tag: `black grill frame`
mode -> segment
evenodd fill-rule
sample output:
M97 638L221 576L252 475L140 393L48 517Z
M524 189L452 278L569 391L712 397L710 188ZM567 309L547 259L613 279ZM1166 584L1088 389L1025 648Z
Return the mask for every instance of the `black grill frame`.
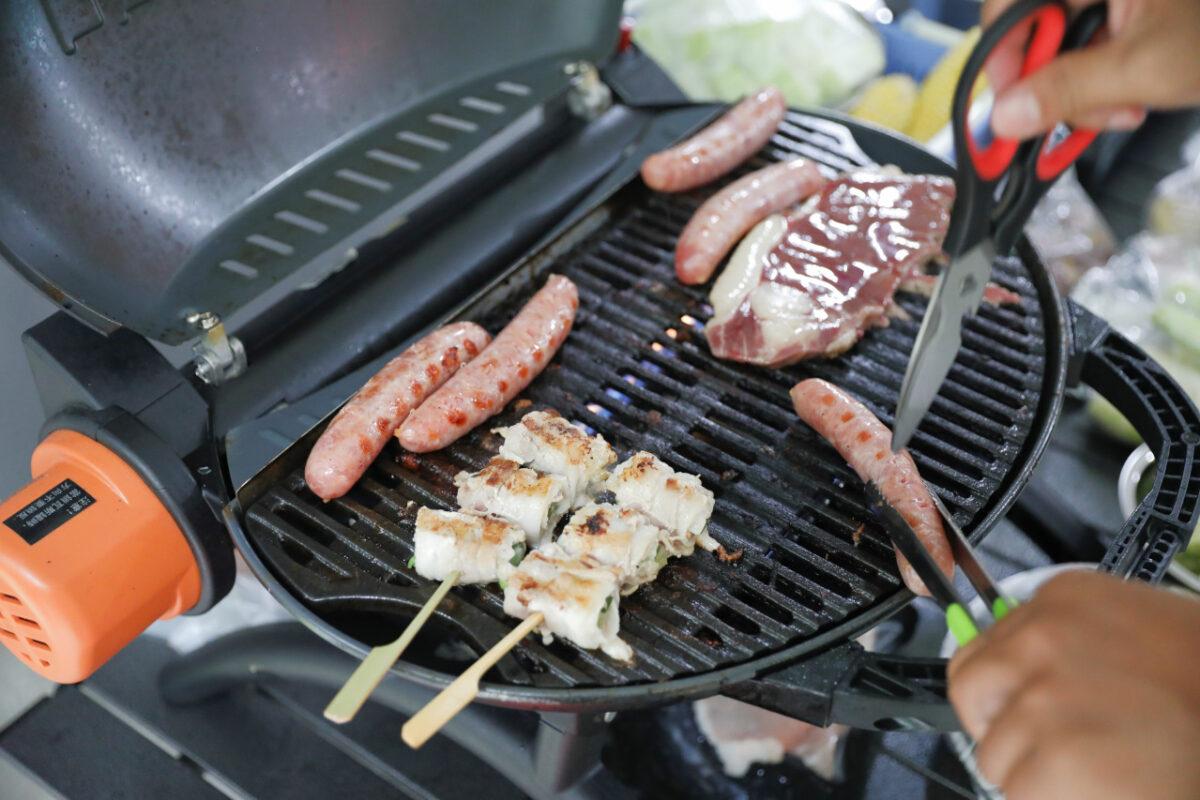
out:
M790 415L785 390L801 377L815 373L831 379L863 398L887 424L924 301L902 296L901 302L915 319L873 332L843 359L791 368L782 373L717 362L707 355L704 345L687 344L685 328L677 326L677 340L658 342L680 346L682 355L703 365L703 377L690 387L642 367L629 372L643 381L652 380L675 391L726 385L745 395L745 385L776 394L775 423L742 417L731 421L767 437L782 426L790 438L824 453L821 459L846 486L829 511L808 509L816 514L841 521L839 538L827 531L810 531L819 545L827 548L835 563L821 577L842 590L843 601L869 594L871 600L837 621L808 625L812 636L739 655L731 652L719 663L704 663L705 645L701 636L672 637L676 658L690 659L690 676L631 674L626 670L608 670L612 682L564 688L543 685L522 685L522 667L516 658L505 659L493 675L502 682L485 684L480 699L508 705L573 708L644 704L646 692L662 698L701 691L711 694L714 675L725 681L750 678L769 667L855 636L900 606L910 596L900 587L888 546L859 503L853 503L856 479L832 452L796 420L779 420ZM984 401L978 414L960 408L958 421L942 423L938 437L929 437L925 424L913 444L915 457L929 481L943 490L949 488L929 455L939 450L977 468L969 480L947 495L960 520L976 541L998 519L1023 485L1047 439L1061 399L1067 340L1060 301L1035 255L1025 246L1018 259L998 264L998 279L1025 297L1020 316L1027 326L1023 336L1029 357L1042 362L1036 375L1027 372L1017 408L1019 418L1007 430L993 431L993 440L1008 464L1001 470L983 460L988 445L972 441L971 428L982 427L999 411ZM664 208L677 230L699 201L699 193L682 199L651 195L637 184L622 189L555 243L514 267L452 316L476 319L494 331L539 284L541 276L580 241L602 234L624 215L636 215L639 201L648 209ZM277 586L285 594L295 591L311 610L336 616L338 608L361 611L413 609L428 595L428 587L391 588L386 592L350 573L336 599L306 592L294 569L263 551L259 540L255 550L272 562L274 575L289 586ZM867 161L847 128L820 117L792 114L752 168L761 165L763 154L772 160L797 153L819 157L835 170ZM252 509L244 521L236 506L226 516L236 534L244 532L256 540L254 504L266 490L280 503L301 489L297 473L320 425L239 493L239 507ZM744 457L758 457L742 443L732 442L726 419L703 418L698 424L711 443L694 445L692 453L664 453L642 434L635 445L664 454L673 465L700 473L712 488L724 488L720 473L710 468L710 460L727 457L712 441ZM744 595L724 604L723 627L709 625L710 632L745 643L734 634L770 628L774 631L796 623L795 606L774 610L758 595L745 602ZM512 626L475 610L452 593L436 617L476 649L490 645ZM948 167L908 144L871 129L855 127L855 133L879 161L898 163L911 171L947 172ZM652 292L635 292L631 299L651 303L657 298L680 310L697 311L703 291L682 287L660 268L670 264L671 227L658 233L663 245L655 255L660 269ZM780 545L787 555L765 560L750 550L737 567L749 574L766 569L773 584L794 579L778 561L801 565L819 557L810 547ZM602 352L609 339L587 335L590 325L601 325L587 297L598 287L589 285L589 278L567 271L579 284L584 298L577 330L569 338L564 352L569 357L574 349ZM1015 318L1013 311L987 309L968 325L967 350L990 336L1002 336ZM621 386L635 410L616 408L618 414L657 431L649 411L635 405L654 401L636 387ZM421 682L442 686L452 677L446 671L404 662L397 670ZM686 563L668 569L652 591L691 591ZM979 386L1003 389L969 356L954 368ZM395 464L396 451L387 450L372 472L403 473L405 468ZM626 611L640 602L637 595L623 602L622 632L637 630ZM849 539L858 523L865 523L862 551L849 549ZM369 635L372 645L394 634L391 626L379 626ZM608 304L630 327L638 324L621 305ZM886 348L891 354L879 364L863 350ZM599 263L591 268L621 277L619 265ZM443 465L439 479L443 493L454 470ZM511 409L492 423L498 425L514 421L520 414ZM457 467L478 466L487 453L479 453L478 459L461 461ZM623 456L630 452L628 441L613 437ZM496 590L455 589L456 593L485 595ZM593 666L608 659L594 654L582 658ZM858 562L859 572L847 571L836 563ZM619 687L630 689L628 701L618 700ZM430 500L437 495L417 490L416 498ZM1009 376L1022 359L1009 357ZM945 397L935 403L935 413L946 408ZM816 595L822 604L830 602L830 592ZM363 645L343 632L354 650ZM607 334L617 339L623 331L618 326ZM389 561L406 561L408 553L402 552ZM486 437L478 432L472 435L476 444ZM886 391L873 383L885 379ZM368 548L367 559L380 556ZM392 510L399 513L402 505L393 503ZM689 561L713 557L699 554ZM536 393L543 376L530 390ZM703 604L704 596L689 598ZM539 648L527 641L523 648ZM675 370L677 379L687 370ZM660 370L671 365L659 361ZM779 456L761 453L770 460ZM496 608L495 598L486 601Z

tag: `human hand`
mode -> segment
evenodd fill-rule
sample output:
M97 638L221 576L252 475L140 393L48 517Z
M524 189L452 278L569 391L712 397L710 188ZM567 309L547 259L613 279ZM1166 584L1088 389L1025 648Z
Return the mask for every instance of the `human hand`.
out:
M1132 129L1143 121L1146 109L1168 109L1200 104L1200 3L1195 0L1108 0L1108 39L1061 55L1026 79L1017 82L1030 25L1019 26L1003 39L987 63L988 78L996 93L991 125L997 137L1025 139L1049 130L1061 120L1078 127ZM986 29L1014 0L985 0L981 22ZM1076 10L1091 4L1095 0L1066 0Z
M1008 800L1060 800L1067 797L1094 800L1195 800L1200 797L1200 603L1159 589L1091 572L1068 572L1045 584L1037 595L955 654L948 668L949 694L965 730L979 742L976 756L981 773L1004 791Z

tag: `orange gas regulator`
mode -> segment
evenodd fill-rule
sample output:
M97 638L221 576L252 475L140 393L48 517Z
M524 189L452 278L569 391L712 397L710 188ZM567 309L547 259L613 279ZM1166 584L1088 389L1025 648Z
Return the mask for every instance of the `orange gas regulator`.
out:
M207 456L207 408L195 388L142 338L121 330L105 337L60 312L27 332L25 340L38 391L50 417L31 460L32 481L0 504L0 641L37 673L63 684L83 680L157 619L205 611L230 590L234 569L231 544L204 497L203 481L219 479L219 460Z

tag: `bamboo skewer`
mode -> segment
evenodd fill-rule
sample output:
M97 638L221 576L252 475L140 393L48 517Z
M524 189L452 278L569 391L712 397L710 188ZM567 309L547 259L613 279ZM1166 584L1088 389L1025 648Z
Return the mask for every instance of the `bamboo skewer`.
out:
M459 571L455 570L448 575L430 597L398 638L389 644L373 648L324 710L324 717L338 724L346 723L353 718L386 674L418 633L459 577Z
M401 731L403 741L414 749L419 748L434 735L460 711L476 698L479 690L479 682L485 673L538 625L544 620L542 612L535 612L490 649L415 715L406 722Z

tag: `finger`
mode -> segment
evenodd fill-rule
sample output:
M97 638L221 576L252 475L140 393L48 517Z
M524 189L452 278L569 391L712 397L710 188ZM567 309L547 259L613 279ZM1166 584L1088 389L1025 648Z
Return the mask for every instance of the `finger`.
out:
M1037 607L1035 602L1019 607L998 625L983 645L967 654L949 677L949 696L965 729L979 740L985 735L994 718L1011 700L1015 693L1035 676L1047 672L1062 661L1060 653L1064 637L1064 625L1053 610L1044 611Z
M1173 56L1167 48L1148 47L1144 37L1133 36L1063 53L1034 73L1020 80L997 97L992 115L993 132L999 137L1023 139L1047 131L1058 122L1083 119L1108 109L1171 108L1200 98L1200 88L1189 88L1190 73L1173 70L1169 63ZM1119 114L1112 122L1119 127L1135 126L1139 120L1136 112ZM1159 75L1160 79L1147 83L1147 75Z
M1032 681L1019 690L1008 705L996 715L985 736L980 742L975 756L979 770L990 781L999 787L1005 784L1014 765L1018 763L1033 749L1037 748L1041 738L1052 733L1048 730L1058 715L1060 687L1054 677L1044 676Z
M961 670L948 687L948 695L966 732L978 740L985 738L993 720L1009 702L1027 677L1026 672L1018 663L1003 659L980 660Z
M1016 82L1019 77L1025 56L1025 49L1032 27L1032 21L1024 21L1016 26L1002 38L985 63L984 69L993 91L998 94Z
M1013 766L1006 777L1005 785L1000 786L1007 800L1049 800L1072 796L1076 788L1069 786L1065 787L1059 786L1061 768L1054 763L1057 752L1045 747L1028 749Z
M1016 0L985 0L981 12L981 24L985 29L990 25L1013 4ZM1126 3L1121 0L1109 0L1109 10L1110 24L1113 16L1119 12L1124 16ZM1067 4L1070 9L1079 10L1106 0L1068 0Z
M1027 603L1018 606L1006 615L1004 619L984 630L973 640L958 650L953 656L947 668L947 678L952 681L956 675L976 658L988 652L1020 630L1024 621L1031 613L1035 613L1037 606Z
M949 681L954 680L955 675L960 672L964 664L969 662L973 655L986 646L987 638L987 631L983 631L975 638L960 648L952 655L947 667L946 674Z
M998 137L1026 139L1048 130L1059 121L1074 119L1115 106L1137 105L1143 94L1129 75L1129 64L1123 64L1116 44L1111 42L1080 50L1063 53L1034 73L1023 79L997 97L992 115L992 128Z
M1146 109L1135 106L1117 106L1087 113L1067 121L1076 129L1107 130L1132 130L1138 127L1146 120Z

